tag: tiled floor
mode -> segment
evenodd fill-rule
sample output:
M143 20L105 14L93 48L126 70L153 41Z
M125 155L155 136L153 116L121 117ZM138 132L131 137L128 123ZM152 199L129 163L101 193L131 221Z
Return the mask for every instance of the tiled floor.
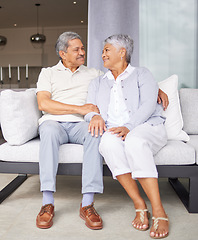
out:
M104 178L105 191L103 195L97 195L95 198L95 207L102 217L104 222L104 228L101 230L91 230L86 227L83 220L79 216L79 207L81 200L81 178L72 176L57 176L57 193L55 193L55 211L54 224L51 229L44 230L38 229L35 225L35 220L41 206L42 196L39 190L39 176L29 176L29 178L7 199L0 205L0 240L57 240L61 240L65 239L72 240L87 240L91 239L98 240L143 240L150 239L149 235L149 231L143 232L137 231L131 226L131 222L135 214L133 206L131 201L125 192L121 187L118 182L109 177ZM170 219L170 234L167 240L194 240L198 239L198 214L189 214L169 184L166 179L160 179L159 181L162 200L167 213ZM0 174L0 189L7 184L14 175ZM146 200L148 206L150 209L150 203Z

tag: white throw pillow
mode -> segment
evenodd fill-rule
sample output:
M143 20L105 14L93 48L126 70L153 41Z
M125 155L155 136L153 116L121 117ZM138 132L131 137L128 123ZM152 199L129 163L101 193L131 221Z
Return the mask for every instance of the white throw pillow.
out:
M11 90L5 90L1 92L1 126L4 139L11 145L20 145L38 136L38 120L41 116L41 113L38 108L36 96L35 89L27 89L29 90L19 92Z
M186 132L182 131L183 125L183 120L181 112L179 97L178 90L178 77L177 75L173 75L168 78L160 82L158 82L159 88L167 94L169 99L169 105L166 111L163 111L163 116L166 117L165 127L166 127L168 138L170 140L176 140L189 141L189 137Z

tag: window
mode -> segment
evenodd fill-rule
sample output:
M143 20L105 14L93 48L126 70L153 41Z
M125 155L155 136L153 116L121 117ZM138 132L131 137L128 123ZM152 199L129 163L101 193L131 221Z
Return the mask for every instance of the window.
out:
M149 68L155 77L156 81L160 81L168 77L173 74L177 74L179 78L179 87L188 87L193 88L197 87L196 79L197 55L197 0L165 0L167 1L159 0L140 0L140 66L145 66Z

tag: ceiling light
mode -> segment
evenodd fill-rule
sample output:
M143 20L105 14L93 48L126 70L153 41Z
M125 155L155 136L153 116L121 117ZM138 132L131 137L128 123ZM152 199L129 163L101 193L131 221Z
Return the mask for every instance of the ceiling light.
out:
M30 37L30 41L33 43L37 43L36 44L40 43L44 43L46 40L46 38L43 34L39 34L38 30L39 20L38 7L41 5L38 3L34 5L37 7L37 34L35 34Z
M14 27L17 27L17 24L15 22Z
M2 46L6 45L7 41L7 38L3 36L0 36L0 46ZM0 8L2 8L1 5Z
M74 1L73 4L76 4L78 2Z
M84 22L82 19L81 23L83 24Z
M6 45L7 41L7 38L3 36L0 36L0 44L1 46Z

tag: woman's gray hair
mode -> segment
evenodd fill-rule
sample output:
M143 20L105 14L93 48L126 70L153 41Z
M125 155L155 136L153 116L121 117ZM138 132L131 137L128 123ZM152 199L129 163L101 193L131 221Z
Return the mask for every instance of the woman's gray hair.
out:
M112 45L118 49L123 48L127 49L126 50L126 59L127 63L130 63L131 58L133 51L133 40L130 36L121 34L115 34L117 35L113 35L104 40L103 45L103 46L108 43Z
M71 40L76 39L80 39L82 42L82 39L77 33L73 32L65 32L61 34L58 39L55 46L56 52L59 57L60 57L59 52L60 51L64 51L66 52L69 45L68 42Z

